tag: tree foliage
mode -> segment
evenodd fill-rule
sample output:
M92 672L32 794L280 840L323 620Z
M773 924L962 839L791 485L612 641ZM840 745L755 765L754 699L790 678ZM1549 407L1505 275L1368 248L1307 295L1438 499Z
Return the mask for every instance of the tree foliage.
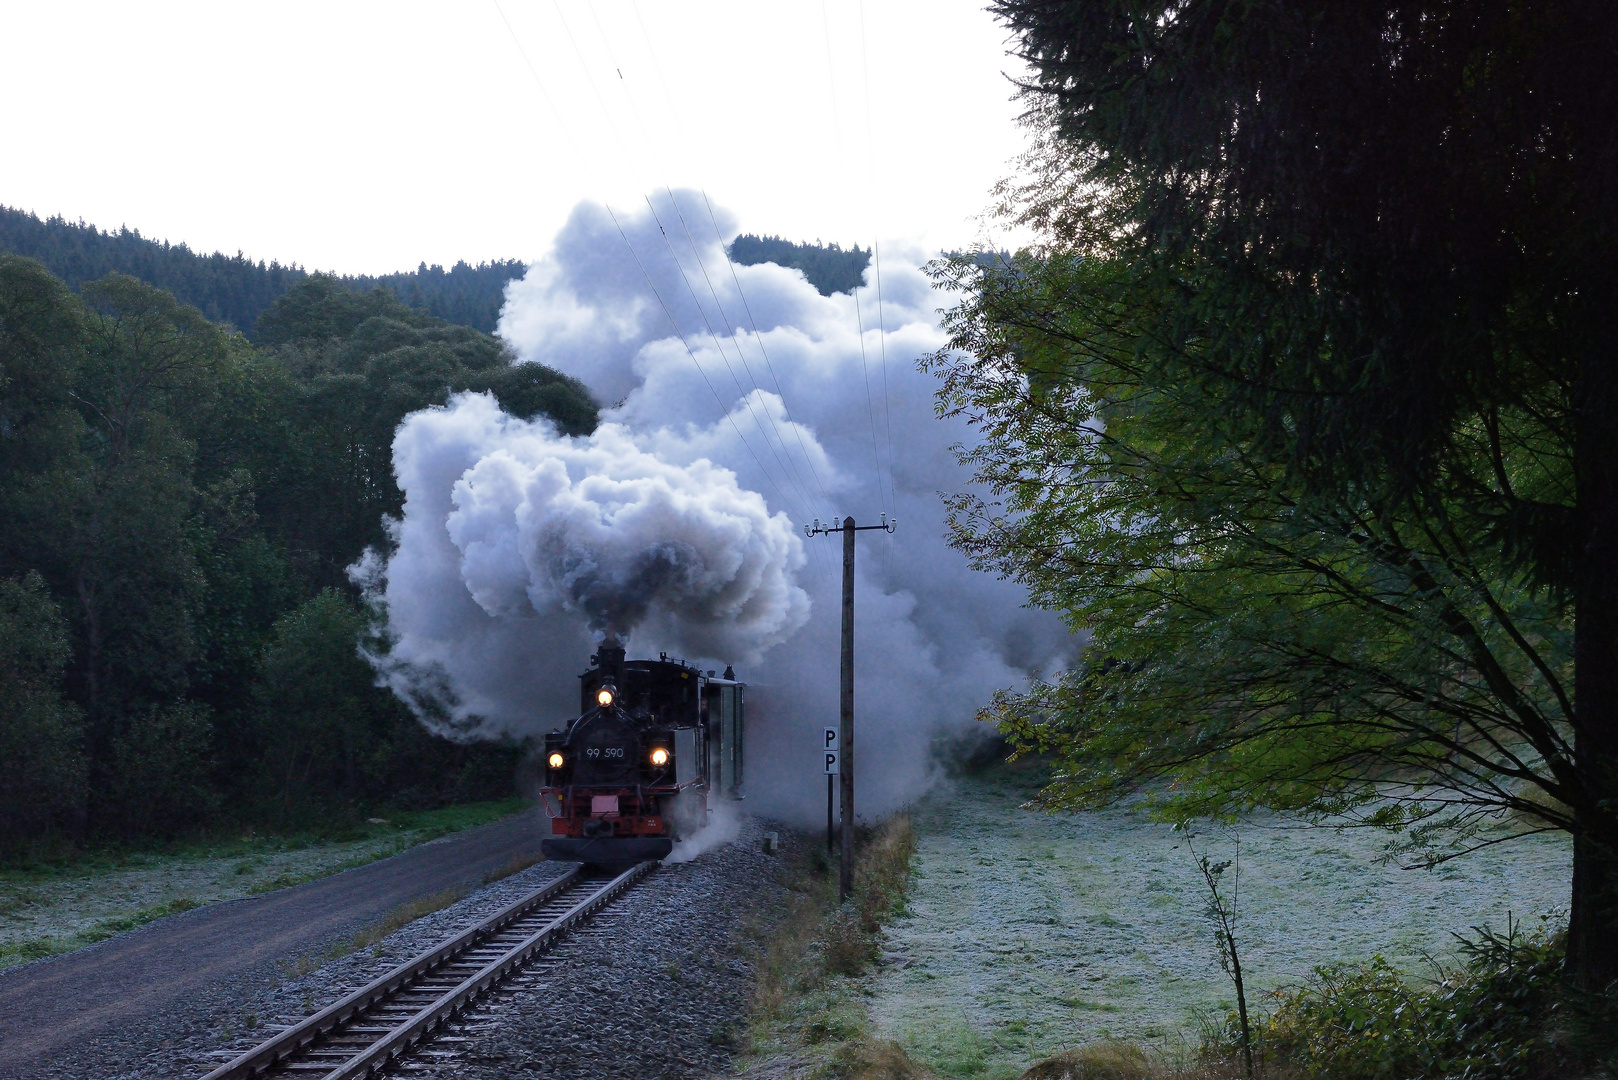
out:
M86 778L79 710L60 693L60 676L69 654L66 625L37 572L18 579L0 579L0 854L8 853L28 838L55 832L71 833L83 818Z
M348 812L366 804L425 802L510 790L512 751L458 747L430 737L374 680L357 651L364 620L344 571L369 545L387 543L382 520L402 504L391 470L392 434L403 416L465 390L492 391L509 410L550 417L566 432L592 430L596 407L580 384L544 367L517 364L491 336L414 311L385 289L357 292L331 277L303 277L260 320L270 344L260 349L169 294L131 276L113 274L84 284L78 296L34 260L0 255L0 785L8 850L53 837L170 835L226 817L269 820Z
M960 356L940 354L945 409L973 417L986 439L970 456L1005 504L956 502L957 539L981 564L1018 577L1095 637L1084 666L1000 707L1023 744L1058 750L1070 764L1050 797L1084 803L1172 780L1158 798L1173 813L1223 812L1255 804L1326 813L1378 806L1377 824L1475 827L1480 815L1508 808L1576 837L1570 964L1599 984L1618 976L1618 368L1610 360L1618 286L1610 256L1618 206L1614 27L1599 5L1504 2L1328 6L1003 0L995 5L1032 71L1024 90L1034 142L1022 176L1002 188L1005 209L1041 239L1012 263L953 260L939 274L967 298L951 320Z
M210 319L250 332L263 312L310 274L299 266L251 260L242 254L199 254L182 244L154 241L127 227L105 231L58 217L43 220L21 210L0 206L0 251L35 258L74 288L112 273L127 274L169 292ZM415 271L374 276L362 275L340 278L344 285L360 292L382 287L409 308L432 317L490 333L495 329L508 281L526 273L526 264L518 260L496 260L475 265L460 261L449 269L423 262Z
M752 265L767 262L800 270L822 295L828 296L838 292L848 293L862 285L864 271L871 261L872 249L861 250L857 245L845 250L837 243L795 243L773 235L740 234L727 249L730 258L739 265Z
M980 566L1024 581L1034 598L1092 635L1086 662L1063 678L999 700L999 718L1024 746L1056 751L1075 762L1045 794L1052 806L1088 806L1115 800L1167 775L1176 783L1149 796L1172 816L1222 815L1257 806L1331 814L1371 805L1386 824L1476 827L1509 807L1544 828L1570 828L1563 781L1572 756L1568 606L1479 543L1486 526L1436 484L1391 509L1359 487L1323 488L1252 449L1259 424L1222 384L1194 377L1200 334L1175 344L1187 366L1159 354L1151 306L1127 268L1090 258L1050 257L995 271L961 259L945 271L972 299L949 315L954 349L937 357L945 409L972 418L983 438L965 457L1003 501L960 495L951 502L956 541ZM1526 420L1504 430L1501 442L1524 485L1555 485L1556 447ZM1480 431L1471 450L1469 479L1492 469L1492 442Z

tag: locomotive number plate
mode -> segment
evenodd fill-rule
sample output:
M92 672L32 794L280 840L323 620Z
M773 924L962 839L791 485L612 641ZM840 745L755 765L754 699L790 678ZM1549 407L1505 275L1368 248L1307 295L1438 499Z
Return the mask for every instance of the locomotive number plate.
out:
M586 759L625 759L625 751L623 747L588 747L585 751Z

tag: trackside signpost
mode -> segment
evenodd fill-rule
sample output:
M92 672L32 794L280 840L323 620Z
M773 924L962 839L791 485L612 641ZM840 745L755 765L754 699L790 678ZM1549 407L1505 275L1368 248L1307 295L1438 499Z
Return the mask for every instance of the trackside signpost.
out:
M884 512L878 525L858 526L853 517L845 517L840 524L822 525L818 518L803 527L808 537L841 533L843 538L843 567L840 720L837 768L841 783L841 834L842 848L840 858L839 899L845 901L852 889L853 867L854 782L853 777L854 734L853 723L853 635L855 536L858 531L880 530L889 533L896 531L897 518L890 520Z
M823 731L821 751L823 755L823 764L827 785L827 831L826 835L828 856L834 849L833 807L834 803L834 782L839 773L840 748L839 729L834 727L825 727Z

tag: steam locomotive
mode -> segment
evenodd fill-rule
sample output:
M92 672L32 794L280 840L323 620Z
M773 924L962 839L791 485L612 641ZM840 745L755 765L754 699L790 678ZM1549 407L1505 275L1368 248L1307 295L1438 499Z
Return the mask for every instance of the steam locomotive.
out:
M581 677L581 713L563 729L546 734L543 749L545 783L542 794L553 832L540 845L547 858L614 865L668 856L674 843L704 827L714 800L742 797L744 750L744 687L728 666L720 678L662 654L657 660L626 660L624 647L611 637L601 644Z

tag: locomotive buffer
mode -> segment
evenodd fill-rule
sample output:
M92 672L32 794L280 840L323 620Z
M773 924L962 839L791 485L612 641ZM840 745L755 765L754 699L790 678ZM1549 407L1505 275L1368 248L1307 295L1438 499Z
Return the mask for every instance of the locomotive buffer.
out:
M852 889L853 866L854 778L853 686L853 635L855 536L856 532L878 530L890 533L896 532L897 518L890 520L884 512L878 525L858 526L852 516L845 517L840 524L821 524L818 518L804 528L806 536L841 533L843 537L843 572L841 654L840 732L838 756L839 778L841 782L841 849L838 898L845 901Z

